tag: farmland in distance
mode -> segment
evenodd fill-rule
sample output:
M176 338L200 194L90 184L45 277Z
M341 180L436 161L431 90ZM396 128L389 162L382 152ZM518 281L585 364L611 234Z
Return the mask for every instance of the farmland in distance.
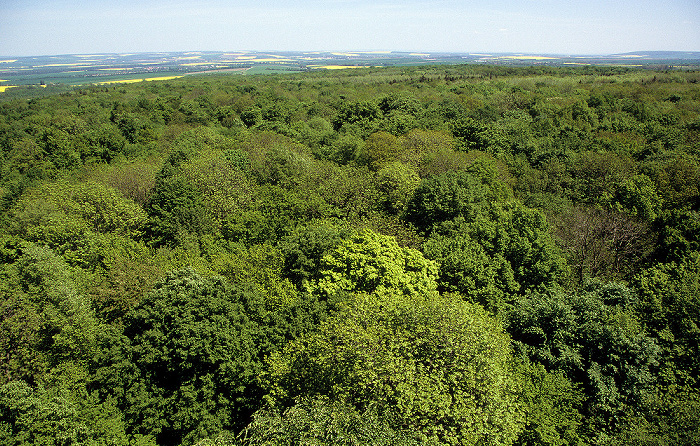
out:
M407 66L449 64L538 65L574 66L581 65L640 67L659 69L700 69L700 52L643 52L613 55L551 55L504 53L495 54L469 53L352 52L244 52L188 52L62 55L31 57L14 57L0 56L0 92L6 97L13 87L42 88L54 92L80 85L93 84L97 85L171 79L187 75L206 73L257 74L295 72L330 69L395 66Z

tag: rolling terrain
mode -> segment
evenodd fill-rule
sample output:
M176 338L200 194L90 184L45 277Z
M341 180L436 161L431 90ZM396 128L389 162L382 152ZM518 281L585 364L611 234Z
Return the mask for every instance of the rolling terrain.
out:
M254 74L385 66L412 66L446 64L537 65L562 66L582 65L635 67L647 67L657 69L700 69L700 52L643 52L606 55L565 55L502 53L487 54L483 53L363 52L242 52L197 52L61 55L33 57L12 57L0 56L0 92L4 92L13 87L20 86L60 87L93 84L126 83L165 79L198 73L227 72L241 74Z

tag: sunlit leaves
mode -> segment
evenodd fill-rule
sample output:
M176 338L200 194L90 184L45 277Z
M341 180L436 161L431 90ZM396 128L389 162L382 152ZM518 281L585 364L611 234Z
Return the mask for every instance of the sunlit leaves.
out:
M319 332L292 343L281 354L272 356L269 380L273 390L271 396L280 403L289 404L293 398L303 395L326 395L333 401L347 402L361 412L376 407L377 413L388 421L390 427L404 429L424 441L437 441L443 444L507 444L513 441L521 426L521 413L514 399L515 384L508 370L509 341L496 322L477 306L466 303L457 297L410 297L390 292L371 295L358 294L346 310L322 325Z
M375 292L395 291L409 295L427 295L435 292L437 268L433 262L424 258L420 252L413 249L400 247L394 238L375 233L370 230L361 230L339 244L321 259L318 282L311 284L311 289L316 290L326 295L333 295L340 292Z

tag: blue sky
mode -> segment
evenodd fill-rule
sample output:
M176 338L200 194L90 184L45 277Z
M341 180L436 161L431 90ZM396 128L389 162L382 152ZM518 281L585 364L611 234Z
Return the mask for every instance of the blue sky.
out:
M199 1L163 0L0 0L0 56L16 56L164 51L223 51L246 50L271 51L297 50L308 51L365 51L380 50L442 52L509 52L575 54L606 54L647 50L700 51L700 2L696 0L520 0L480 0L468 1L446 0L344 0L234 1L212 0Z

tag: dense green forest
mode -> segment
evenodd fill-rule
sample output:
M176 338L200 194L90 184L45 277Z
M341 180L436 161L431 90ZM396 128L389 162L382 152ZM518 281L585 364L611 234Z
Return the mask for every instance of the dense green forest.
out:
M0 445L698 445L700 436L700 72L600 67L555 68L463 66L377 68L244 77L213 75L137 84L83 87L59 95L0 100Z

